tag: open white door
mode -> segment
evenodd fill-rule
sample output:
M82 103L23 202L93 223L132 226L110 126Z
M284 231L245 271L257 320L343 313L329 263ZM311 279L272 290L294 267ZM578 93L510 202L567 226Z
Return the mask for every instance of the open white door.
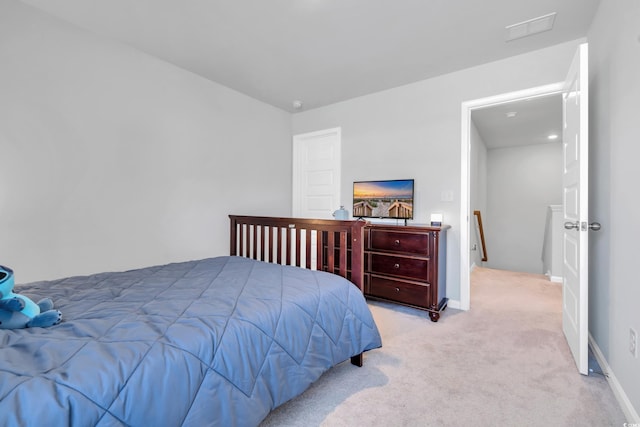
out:
M563 92L563 199L564 219L563 252L564 257L563 286L563 330L580 374L588 375L588 231L590 227L588 223L588 45L583 43L578 49L568 73Z

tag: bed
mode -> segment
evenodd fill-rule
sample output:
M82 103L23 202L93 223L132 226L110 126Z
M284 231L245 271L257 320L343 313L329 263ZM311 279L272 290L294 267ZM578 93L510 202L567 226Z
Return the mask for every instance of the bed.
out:
M362 353L381 346L380 335L362 294L362 223L358 221L302 220L287 218L230 216L230 255L126 271L105 273L15 286L17 291L34 299L49 296L63 313L63 323L50 327L0 331L0 425L149 426L257 426L271 410L298 395L332 366L350 359L354 365L362 365Z

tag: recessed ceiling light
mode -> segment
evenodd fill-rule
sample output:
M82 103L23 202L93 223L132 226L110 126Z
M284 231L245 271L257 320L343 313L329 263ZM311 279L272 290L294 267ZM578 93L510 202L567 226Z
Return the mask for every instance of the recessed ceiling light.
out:
M554 12L549 14L511 25L505 27L506 33L506 42L510 41L547 31L552 29L555 21L556 12Z
M302 108L303 104L302 101L298 100L294 100L293 102L292 100L292 107L297 110Z
M509 111L511 112L507 112L506 115L507 118L514 118L517 114L517 112L515 111Z
M559 136L556 134L551 134L546 137L550 140L554 140L558 138Z

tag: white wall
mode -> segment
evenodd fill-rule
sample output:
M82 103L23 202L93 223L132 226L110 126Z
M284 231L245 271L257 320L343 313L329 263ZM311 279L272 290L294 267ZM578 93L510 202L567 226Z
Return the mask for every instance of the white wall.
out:
M482 259L482 245L478 222L473 215L476 210L480 211L480 215L483 222L483 230L484 228L484 221L487 216L487 148L485 143L480 135L474 122L471 119L470 126L470 156L469 160L470 168L470 206L469 215L471 221L469 241L471 249L469 259L470 266L484 266Z
M560 142L487 150L487 215L484 219L487 251L491 251L489 258L485 265L491 268L540 274L544 273L542 262L542 252L547 211L549 204L562 204L562 146Z
M591 335L603 353L635 412L635 422L640 422L640 358L633 358L629 351L629 329L633 328L640 334L640 281L638 273L638 240L640 236L640 199L638 195L640 142L640 83L638 79L640 72L640 3L635 0L602 0L588 35L590 55L590 220L600 222L603 229L599 232L590 234L590 293L589 322Z
M17 282L22 282L228 254L228 213L290 215L291 197L291 115L120 44L94 36L14 0L2 0L0 8L0 262L15 269Z
M302 133L340 126L342 130L342 204L350 207L352 195L352 181L364 179L410 178L416 179L415 209L417 222L428 223L430 212L443 212L445 221L453 227L448 234L447 268L448 296L454 302L460 298L460 171L461 106L462 102L563 81L580 39L538 51L490 63L317 109L293 114L293 134ZM442 191L453 191L453 201L441 201Z

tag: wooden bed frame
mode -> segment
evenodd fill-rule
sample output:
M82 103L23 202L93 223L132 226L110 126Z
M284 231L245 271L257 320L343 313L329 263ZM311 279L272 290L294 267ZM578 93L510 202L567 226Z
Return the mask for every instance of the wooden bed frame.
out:
M364 281L364 232L365 221L357 220L331 220L229 215L230 221L230 255L285 265L291 265L309 269L322 270L345 277L363 291ZM363 356L359 354L351 358L351 363L357 366L362 366Z

